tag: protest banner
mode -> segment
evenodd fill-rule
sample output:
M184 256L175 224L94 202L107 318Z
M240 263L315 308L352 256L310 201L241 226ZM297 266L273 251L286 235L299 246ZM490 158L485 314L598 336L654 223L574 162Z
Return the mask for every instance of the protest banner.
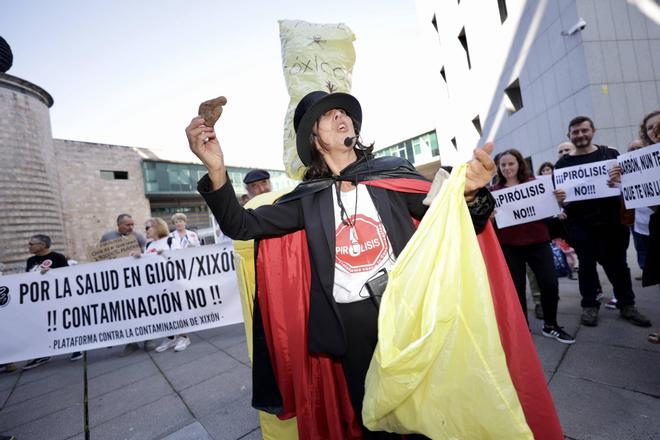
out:
M99 261L129 256L132 251L139 253L142 251L135 235L131 234L130 235L119 237L115 239L109 240L88 248L88 259L91 261Z
M621 189L626 209L630 209L651 206L660 205L660 143L624 154L622 154L618 157L618 162L621 167Z
M618 164L616 159L602 161L589 163L565 168L555 169L553 173L555 188L562 189L566 192L566 202L611 197L620 195L620 188L616 187L611 187L607 184L609 179L608 170Z
M526 223L558 215L561 211L553 192L552 176L544 176L539 176L534 180L508 188L492 191L492 194L495 199L496 207L496 212L495 216L498 228L504 228L510 226Z
M232 246L224 244L166 251L162 254L145 254L139 258L129 257L54 269L42 274L35 272L0 277L0 334L4 335L0 359L0 364L45 356L50 356L159 338L242 322L240 299L237 285Z

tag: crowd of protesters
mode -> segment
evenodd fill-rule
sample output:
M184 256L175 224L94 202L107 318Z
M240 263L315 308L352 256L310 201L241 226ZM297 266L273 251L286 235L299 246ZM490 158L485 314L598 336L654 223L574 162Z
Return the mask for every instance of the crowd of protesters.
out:
M657 253L650 243L657 243L658 206L626 210L621 197L617 196L567 202L565 190L557 188L554 194L562 209L558 217L496 229L525 317L527 312L525 267L527 263L531 290L536 303L536 317L544 320L542 334L568 344L574 343L574 338L557 325L556 318L558 296L557 275L565 275L578 280L582 306L581 323L587 326L597 326L601 301L606 307L618 309L622 318L640 327L651 327L651 321L636 308L629 266L627 260L627 251L632 233L637 254L637 261L644 274L644 285L658 284L657 256L653 256L649 265L646 254L652 249ZM592 143L596 130L594 122L589 117L579 116L569 122L567 135L570 141L558 145L558 157L557 163L545 162L538 168L538 175L552 175L557 169L614 159L620 155L617 149ZM498 171L492 191L524 183L535 179L521 153L514 148L498 153L495 159ZM645 116L640 126L639 138L631 141L628 152L660 142L660 110ZM604 297L597 270L599 263L612 285L613 298ZM618 165L608 171L610 186L620 185L621 170ZM649 335L649 342L658 343L658 331Z

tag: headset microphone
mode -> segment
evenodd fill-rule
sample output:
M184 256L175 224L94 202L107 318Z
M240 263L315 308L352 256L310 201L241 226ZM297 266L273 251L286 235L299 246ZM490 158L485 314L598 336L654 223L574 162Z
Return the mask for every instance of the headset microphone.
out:
M358 137L359 136L356 136L352 137L346 137L343 142L346 147L350 147L353 145L353 141L357 139Z

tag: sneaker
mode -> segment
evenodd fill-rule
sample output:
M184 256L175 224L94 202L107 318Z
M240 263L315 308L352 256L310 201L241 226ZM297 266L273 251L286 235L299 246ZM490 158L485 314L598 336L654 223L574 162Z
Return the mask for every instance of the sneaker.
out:
M599 310L598 307L584 307L581 317L581 321L583 325L594 327L598 325L598 314Z
M81 352L75 352L71 354L70 361L75 361L79 360L83 358L83 353Z
M621 317L632 322L632 323L641 327L649 327L652 325L650 320L639 312L634 305L628 305L620 309L620 313Z
M570 273L569 271L568 278L570 280L578 280L578 272L576 271L571 271Z
M598 290L597 293L595 300L600 301L606 297L602 291L603 290Z
M536 304L534 309L536 318L540 320L543 320L544 318L543 308L542 308L541 304Z
M550 337L548 338L553 338L558 341L565 344L573 344L575 341L574 337L565 332L562 327L558 326L548 326L544 325L542 331L543 336Z
M177 342L177 338L176 337L172 337L170 338L165 338L158 347L155 348L155 351L160 353L165 351L176 346Z
M16 437L12 435L0 435L0 440L16 440Z
M120 356L123 357L131 354L139 349L139 347L137 343L130 343L126 345L125 346Z
M617 299L615 298L611 298L613 299L608 300L604 305L605 308L610 309L616 309L617 307Z
M177 338L177 340L176 344L174 348L174 351L179 352L184 350L191 344L190 339L186 336L181 336Z
M12 372L16 370L16 365L13 363L8 363L6 364L0 365L0 372L4 372L8 373Z
M154 350L156 347L154 340L147 340L145 341L144 342L144 350L148 352Z
M41 358L37 358L30 361L26 364L24 365L22 369L25 370L29 370L37 367L49 361L51 357L43 357Z

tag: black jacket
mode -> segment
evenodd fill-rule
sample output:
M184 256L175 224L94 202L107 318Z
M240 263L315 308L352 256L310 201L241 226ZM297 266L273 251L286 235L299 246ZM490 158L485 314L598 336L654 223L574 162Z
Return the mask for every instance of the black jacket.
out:
M205 175L198 184L198 190L208 204L224 234L236 240L247 240L278 236L304 229L307 237L311 267L310 309L309 316L309 352L322 353L341 357L346 351L346 341L343 327L333 295L335 264L335 227L332 185L280 204L262 206L254 210L246 210L239 205L230 181L216 191L210 192L211 184L209 177ZM412 218L421 219L428 208L422 204L425 194L406 193L368 186L371 197L380 216L392 246L394 254L398 256L416 230ZM470 208L475 229L479 232L483 229L494 207L494 200L487 190L483 189L478 194L477 203ZM397 159L407 168L413 167L402 159Z

